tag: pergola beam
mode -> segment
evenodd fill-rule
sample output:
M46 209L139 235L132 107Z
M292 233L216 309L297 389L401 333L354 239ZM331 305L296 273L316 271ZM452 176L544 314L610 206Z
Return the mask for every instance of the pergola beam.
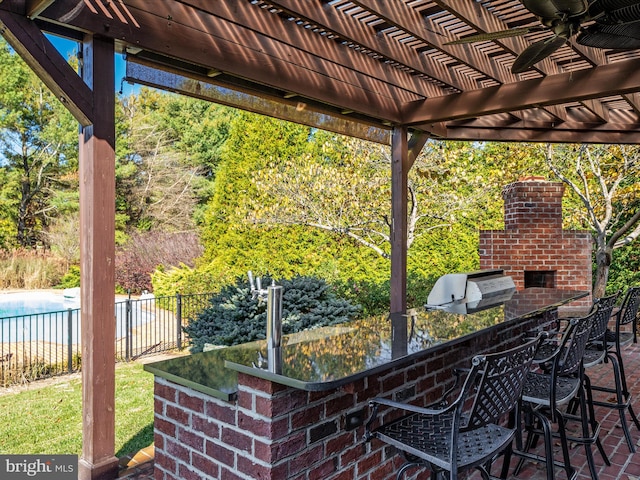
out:
M591 69L561 74L509 84L440 97L426 99L406 106L403 123L411 125L477 117L491 114L507 112L557 104L588 100L602 96L602 84L612 85L608 95L618 95L640 91L640 59L598 66Z
M408 99L418 97L407 90L394 87L378 78L362 78L352 69L318 57L311 56L283 42L267 41L256 31L224 20L180 2L166 1L127 0L126 5L110 1L109 8L122 8L121 15L105 21L103 12L91 10L74 0L57 0L42 15L55 24L56 19L65 19L60 25L105 36L133 46L205 67L214 68L241 78L252 78L263 84L332 105L340 98L340 106L375 118L388 119L397 123L401 117L400 104ZM164 15L157 15L156 10L161 7ZM166 42L167 35L172 39Z
M161 73L150 63L131 55L127 61L127 73L125 80L131 82L173 92L192 97L304 125L387 145L391 142L389 130L325 110L306 107L305 103L297 101L294 96L290 99L278 98L264 94L257 94L248 90L244 91L233 85L224 86L224 80L219 81L217 77L212 79L193 75L166 67Z
M0 8L0 33L43 82L68 109L81 125L86 126L93 123L93 108L91 91L78 75L41 31L35 23L21 15Z

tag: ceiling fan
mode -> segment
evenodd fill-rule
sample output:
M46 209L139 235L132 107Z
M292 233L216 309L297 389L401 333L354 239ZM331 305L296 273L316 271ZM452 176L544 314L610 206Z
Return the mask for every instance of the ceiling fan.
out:
M512 73L522 73L560 48L575 35L577 44L591 47L609 49L640 49L640 0L521 0L522 5L538 18L542 25L471 35L446 44L461 44L492 40L523 35L534 31L549 30L554 34L550 37L533 43L518 55L511 69Z

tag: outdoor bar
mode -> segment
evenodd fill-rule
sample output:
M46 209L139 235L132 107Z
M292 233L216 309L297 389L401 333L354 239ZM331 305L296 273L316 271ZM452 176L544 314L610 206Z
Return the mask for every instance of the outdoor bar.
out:
M554 321L558 306L582 294L569 292L526 305L538 287L555 284L540 293L553 295L582 286L563 286L563 273L537 262L528 267L531 286L523 299L518 291L491 325L474 332L462 331L412 350L416 335L434 332L396 328L398 315L407 311L408 174L428 138L441 140L635 144L640 142L640 51L618 43L599 47L566 40L553 31L559 22L574 35L582 24L606 39L608 24L587 25L629 5L619 2L563 2L562 15L539 15L523 2L427 2L370 0L355 2L235 1L119 0L1 0L0 33L68 109L80 124L80 214L83 356L83 442L79 479L113 479L119 462L115 455L115 346L103 339L113 337L115 218L115 87L114 54L126 55L128 63L149 68L128 70L127 80L391 146L390 304L393 320L379 319L369 346L376 355L349 346L366 327L334 333L295 343L293 338L284 338L281 373L252 367L262 346L245 346L195 355L148 367L156 374L156 478L301 478L308 469L307 478L387 478L392 466L382 449L371 449L359 439L366 400L378 394L409 398L437 394L452 365L462 363L474 353L517 341L521 332ZM59 35L80 42L81 76L74 70L44 34ZM360 367L321 380L292 374L290 364L313 371L337 372L342 358ZM502 38L500 32L534 22L545 28L545 38ZM523 65L522 59L550 38L562 52ZM481 254L512 238L511 227L481 237ZM461 47L450 42L473 33L498 33L488 49L484 41ZM322 363L311 347L323 343L331 352ZM433 312L418 311L414 327ZM407 347L393 340L406 334ZM635 13L626 27L638 26ZM170 84L161 72L179 82ZM590 266L582 276L590 280Z
M199 478L276 479L354 479L381 480L395 477L394 454L378 443L368 444L363 441L363 423L369 414L367 402L377 396L423 404L438 398L449 385L452 367L468 366L472 355L508 348L520 342L524 332L548 327L558 321L558 307L587 296L589 292L533 287L516 292L505 302L460 313L460 308L417 308L404 315L381 316L334 327L327 327L284 337L281 346L270 352L266 340L219 349L149 364L144 368L155 375L155 459L156 479Z

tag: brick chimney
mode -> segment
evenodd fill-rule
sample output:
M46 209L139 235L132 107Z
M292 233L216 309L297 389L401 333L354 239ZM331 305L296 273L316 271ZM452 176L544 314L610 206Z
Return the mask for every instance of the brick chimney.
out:
M480 269L502 269L512 277L518 290L530 287L539 287L591 291L592 287L592 237L588 231L571 231L562 229L562 200L565 185L561 182L549 182L540 177L526 177L503 188L505 230L484 230L480 232ZM582 304L588 305L592 302L590 295Z

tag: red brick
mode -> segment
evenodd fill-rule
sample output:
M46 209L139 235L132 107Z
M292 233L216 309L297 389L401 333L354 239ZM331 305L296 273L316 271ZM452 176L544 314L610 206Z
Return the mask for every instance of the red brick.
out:
M337 474L333 476L326 480L353 480L357 477L355 477L355 472L354 467L350 467L350 468L342 470Z
M164 437L159 432L155 431L154 432L154 442L155 448L161 451L164 449Z
M219 438L220 432L220 426L214 421L208 418L203 417L196 415L192 415L192 428L196 431L201 432L209 438Z
M305 450L300 454L289 460L289 474L296 474L303 471L323 458L323 449L321 445Z
M326 442L325 451L325 456L330 456L343 451L348 447L354 444L355 441L360 440L354 438L355 432L342 432L336 437L330 439Z
M179 392L178 397L178 402L180 406L189 410L194 411L200 413L204 413L204 400L200 398L188 395L183 392Z
M263 462L268 463L272 463L274 460L273 450L274 448L271 443L265 443L258 440L254 438L253 451L253 456L257 459Z
M403 371L397 372L382 379L382 385L383 391L389 391L404 385L405 381L405 376Z
M238 373L238 383L241 387L239 388L242 390L244 386L250 390L257 390L272 395L276 393L287 389L288 387L263 379L250 375L242 373Z
M247 415L240 410L238 413L238 426L241 430L246 431L258 436L269 438L271 437L271 425L270 421L263 419L251 417Z
M180 406L173 405L167 404L166 407L166 416L174 421L179 425L188 425L190 422L190 418L189 411L185 410Z
M200 452L204 452L204 437L193 432L179 427L177 437L180 442Z
M202 480L202 474L193 470L189 468L186 465L182 464L179 467L178 475L181 480ZM212 474L210 478L216 478ZM210 473L205 471L208 475ZM216 474L217 476L217 471Z
M165 443L165 450L167 454L179 460L189 463L190 459L189 450L177 442L173 439L167 439Z
M205 448L206 455L210 458L222 464L227 465L231 467L235 466L235 453L229 449L225 446L209 441L207 441Z
M237 465L237 471L251 476L252 479L261 480L265 480L273 478L271 474L271 468L264 465L255 463L248 458L243 456L238 456Z
M337 470L336 462L335 458L331 458L333 459L328 459L318 465L309 471L308 478L310 480L325 480L332 474Z
M191 463L195 469L206 474L208 478L219 478L220 466L216 463L211 460L211 459L197 453L192 454L192 461Z
M237 449L247 452L252 452L252 438L237 430L232 429L228 428L222 428L221 441L226 444Z
M176 402L177 392L175 388L170 386L161 384L155 381L154 386L154 395L174 403Z
M359 460L357 463L357 468L358 472L366 472L376 468L382 463L381 451L365 456L364 453L360 455Z
M325 405L325 417L329 418L342 412L346 410L349 410L354 407L354 395L342 395L328 401Z
M176 431L176 425L173 423L160 417L156 416L154 420L154 427L156 431L166 435L169 437L175 437Z
M342 453L339 456L340 465L345 466L355 462L361 458L366 452L366 448L364 443L360 443L349 447L344 449ZM378 463L380 463L380 456L379 451L373 454L377 458L378 458ZM372 454L368 454L367 457L371 456Z
M205 412L206 416L210 417L224 423L235 425L236 423L236 409L230 406L224 406L214 402L206 402L205 407Z
M168 472L175 473L177 472L177 464L174 458L172 458L164 454L162 451L156 450L154 456L154 465L160 467L164 470Z
M291 435L284 441L274 444L273 449L273 454L274 456L273 461L278 461L292 456L302 451L306 448L306 432L298 432Z
M292 430L296 430L300 428L304 428L308 426L316 424L322 417L324 406L322 404L311 407L308 407L303 410L292 413L291 418L291 426Z
M220 470L220 480L245 480L245 477L239 477L234 470L230 470L223 467L221 467Z

